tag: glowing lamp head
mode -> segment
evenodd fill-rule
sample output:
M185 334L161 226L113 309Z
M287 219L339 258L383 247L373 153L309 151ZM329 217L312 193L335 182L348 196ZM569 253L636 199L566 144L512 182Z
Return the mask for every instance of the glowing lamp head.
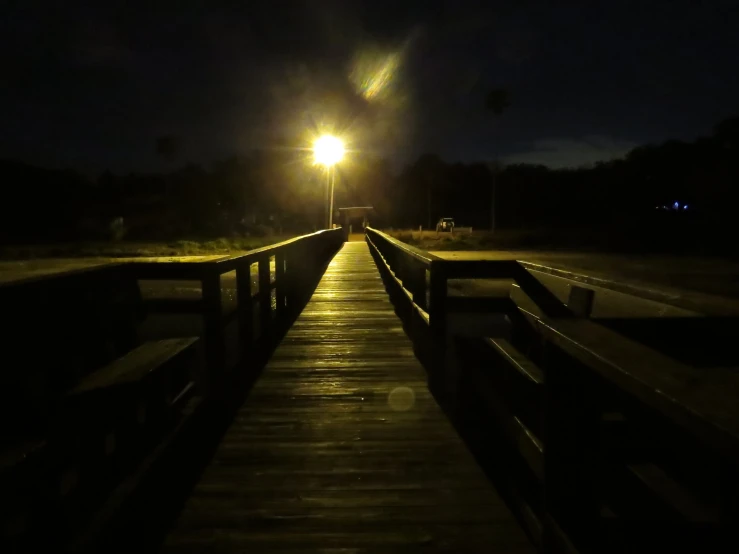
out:
M324 165L328 167L332 166L340 161L344 154L344 146L340 139L330 135L325 135L316 140L313 149L316 163Z

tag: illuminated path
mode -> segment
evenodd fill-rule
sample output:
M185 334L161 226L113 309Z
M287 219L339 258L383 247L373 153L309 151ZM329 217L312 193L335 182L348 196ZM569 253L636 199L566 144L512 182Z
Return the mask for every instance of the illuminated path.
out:
M426 376L395 313L365 242L346 242L329 266L313 296L272 357L194 489L164 545L164 552L256 552L395 553L534 552L532 547L499 496L495 492L426 388Z

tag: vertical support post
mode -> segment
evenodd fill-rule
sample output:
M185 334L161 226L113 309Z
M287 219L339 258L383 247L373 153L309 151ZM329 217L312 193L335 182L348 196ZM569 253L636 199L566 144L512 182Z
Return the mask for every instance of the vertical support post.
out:
M270 257L268 253L264 253L260 258L258 262L259 280L259 301L260 323L260 339L269 340L271 333L272 320L271 307L271 287L270 264Z
M325 213L324 224L326 229L330 228L329 227L329 215L330 211L329 204L330 182L330 170L327 166L326 171L327 178L326 182L325 205Z
M597 532L599 508L595 493L598 447L598 436L600 415L598 382L587 370L551 344L546 344L545 354L544 471L544 498L546 517L543 540L545 552L557 551L562 535L577 536L580 548L590 550Z
M238 322L240 353L242 364L246 363L250 354L254 338L253 335L253 303L251 285L251 268L250 259L249 258L236 268Z
M400 251L396 248L386 242L381 242L384 247L384 252L382 252L388 264L393 272L395 273L396 277L400 278L399 259Z
M405 261L405 257L402 252L399 256L392 256L396 258L391 265L391 268L394 272L396 278L400 280L403 284L406 289L405 282L406 278Z
M413 300L416 305L421 309L428 312L427 298L426 268L424 264L416 260L409 260L411 265L409 269L409 273L411 276Z
M210 271L201 278L202 297L204 308L204 329L205 347L209 385L220 380L225 370L225 343L223 327L220 274Z
M335 176L336 172L334 166L331 166L329 170L331 174L330 196L329 207L329 223L328 228L331 229L333 228L333 212L334 198Z
M302 292L301 286L301 277L300 279L302 265L300 259L300 250L291 245L286 249L287 270L286 268L285 281L286 283L285 292L287 300L287 308L290 313L295 313L299 305Z
M447 366L447 354L450 350L449 340L447 336L447 312L446 308L447 288L447 276L444 266L439 261L432 261L430 266L429 297L429 304L428 308L430 333L428 346L430 371L429 380L429 386L433 394L448 407L449 391L450 385L444 371Z
M490 213L491 215L491 219L490 228L491 232L495 232L496 228L496 171L491 171L491 209Z
M430 293L429 304L429 321L432 332L436 337L442 337L446 335L447 317L446 310L447 288L447 275L444 267L439 261L432 261L430 267L430 276L429 289Z
M591 316L594 300L595 292L591 289L586 289L586 288L573 285L570 290L567 306L573 313L575 316L587 318Z
M285 267L286 265L286 257L284 248L280 248L275 255L276 302L277 318L283 318L286 312L286 299L287 275Z
M396 276L402 283L402 287L398 295L401 304L398 308L398 314L401 319L411 330L411 337L413 328L412 324L414 312L414 308L412 298L414 289L413 274L411 265L412 261L404 252L399 257L398 262L394 268ZM411 292L411 298L410 300L402 289Z

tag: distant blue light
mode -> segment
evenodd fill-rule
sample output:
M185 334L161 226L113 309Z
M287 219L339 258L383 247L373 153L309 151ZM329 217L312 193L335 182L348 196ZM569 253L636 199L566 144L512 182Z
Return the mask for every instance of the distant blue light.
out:
M687 204L683 206L683 210L687 210L688 209L688 205Z
M673 207L675 210L679 209L679 203L676 201L673 205Z

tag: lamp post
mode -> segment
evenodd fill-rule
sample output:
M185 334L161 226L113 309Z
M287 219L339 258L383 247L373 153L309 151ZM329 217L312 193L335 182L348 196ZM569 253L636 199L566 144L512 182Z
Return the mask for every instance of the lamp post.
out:
M317 139L314 145L313 150L316 163L325 166L327 173L327 206L328 212L326 220L327 228L332 228L333 224L333 206L335 179L335 164L339 162L343 157L345 151L344 146L341 140L331 135L325 135Z

